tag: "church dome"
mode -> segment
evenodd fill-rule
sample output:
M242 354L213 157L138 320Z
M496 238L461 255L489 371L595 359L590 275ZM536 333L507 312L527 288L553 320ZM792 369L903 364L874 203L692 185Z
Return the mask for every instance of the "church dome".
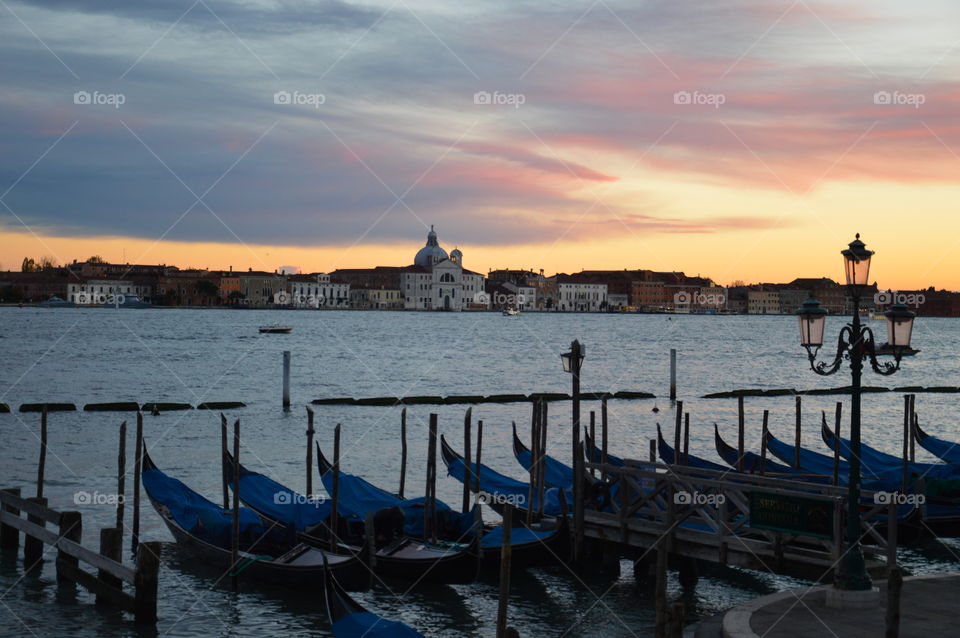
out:
M414 261L415 266L430 267L439 262L448 258L447 253L439 246L436 233L432 225L428 234L426 245L417 252Z

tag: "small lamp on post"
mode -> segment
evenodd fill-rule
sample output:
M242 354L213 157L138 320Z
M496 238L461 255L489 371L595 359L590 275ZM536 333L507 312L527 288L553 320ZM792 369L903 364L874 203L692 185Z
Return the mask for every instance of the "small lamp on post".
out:
M572 375L572 458L575 458L577 445L580 433L580 373L582 364L585 357L585 348L577 339L571 343L571 351L561 354L562 363L564 371Z
M825 322L828 311L820 306L820 302L811 296L806 300L801 308L795 312L798 317L801 337L801 344L809 351L812 347L815 351L822 346L825 327Z
M911 311L902 303L896 303L885 314L887 325L887 343L897 351L908 350L910 346L913 324L916 314Z

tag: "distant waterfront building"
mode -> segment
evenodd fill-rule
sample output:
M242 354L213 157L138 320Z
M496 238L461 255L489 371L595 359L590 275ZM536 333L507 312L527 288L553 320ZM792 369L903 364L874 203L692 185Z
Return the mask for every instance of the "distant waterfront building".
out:
M560 273L556 275L557 297L554 310L572 312L595 312L607 309L607 284L595 283L590 276L583 276L578 274L570 275Z
M315 273L313 274L287 275L287 291L290 297L286 305L299 309L309 308L318 309L342 309L350 307L351 295L351 284L333 280L330 274L324 273Z
M67 284L67 300L81 306L98 306L107 303L113 303L121 295L133 295L148 303L151 299L151 291L149 286L139 285L132 281L124 280L91 279L84 281L75 281Z
M415 310L437 310L460 311L471 308L486 307L483 275L463 268L463 252L456 248L448 255L439 244L435 230L431 225L425 246L418 251L411 266L401 269L399 287L404 296L404 308Z
M780 291L776 287L765 284L762 284L755 289L749 290L747 298L748 314L781 314L781 308Z
M398 289L370 288L364 287L350 289L350 305L352 309L369 310L401 310L405 307L402 292Z

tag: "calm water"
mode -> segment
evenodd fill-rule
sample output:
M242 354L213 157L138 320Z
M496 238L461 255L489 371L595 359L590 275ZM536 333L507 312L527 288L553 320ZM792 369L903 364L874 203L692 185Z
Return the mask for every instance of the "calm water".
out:
M243 463L297 489L304 490L305 405L313 398L569 391L570 377L563 373L558 355L577 337L586 344L583 390L641 390L667 396L670 347L679 350L679 394L691 414L691 448L712 460L712 422L734 440L737 401L697 399L705 393L741 388L815 388L848 384L847 373L824 379L810 372L791 317L718 317L634 315L526 315L512 319L495 314L182 310L56 310L0 308L0 400L15 407L24 402L183 401L243 400L249 407L229 413L241 419ZM321 598L309 593L243 586L239 596L213 584L217 574L184 557L171 545L162 558L159 636L330 635ZM509 614L522 635L648 636L652 621L652 592L636 588L626 561L621 578L576 577L563 567L531 570L516 580ZM131 414L74 412L51 414L46 493L52 506L83 512L86 545L96 547L96 530L113 523L113 507L73 504L75 491L114 493L117 426ZM19 564L7 556L0 567L0 632L92 636L138 633L120 614L95 608L85 593L70 601L59 597L50 563L38 574L24 575ZM371 608L434 636L492 635L498 588L494 580L466 586L438 586L410 592L379 589L356 597ZM343 423L343 467L389 489L399 481L399 409L374 407L316 406L318 442L331 451L333 426ZM218 494L219 417L215 412L187 411L145 417L145 437L154 458L164 469L215 500ZM960 385L960 320L922 319L915 328L915 345L924 350L891 379L867 373L865 385ZM709 616L757 595L794 585L797 581L736 569L713 569L703 573L696 592L684 595L671 574L671 595L684 601L692 618ZM672 428L673 410L667 399L609 402L611 448L619 454L644 458L657 422ZM0 414L0 486L34 490L39 414ZM508 447L511 420L529 429L528 405L474 405L473 418L484 420L484 461L505 474L524 478ZM438 412L442 431L459 446L464 412L461 406L414 406L408 409L410 456L408 491L422 494L428 413ZM902 399L899 393L866 395L863 440L895 454L902 434ZM785 437L793 431L794 403L788 398L748 399L748 447L758 448L761 412L770 409L771 430ZM916 405L926 430L960 440L955 418L957 394L921 394ZM901 550L901 561L916 572L958 568L960 544L950 540ZM569 461L569 404L553 403L551 407L550 454ZM805 444L823 451L816 427L820 410L832 411L837 397L804 397ZM281 411L281 351L292 350L293 410ZM171 542L172 538L149 506L142 510L143 538ZM457 505L461 485L439 473L438 497ZM256 326L274 321L295 326L291 335L259 335ZM827 333L834 336L842 321L832 318ZM587 401L584 414L600 407ZM127 457L133 457L131 430Z

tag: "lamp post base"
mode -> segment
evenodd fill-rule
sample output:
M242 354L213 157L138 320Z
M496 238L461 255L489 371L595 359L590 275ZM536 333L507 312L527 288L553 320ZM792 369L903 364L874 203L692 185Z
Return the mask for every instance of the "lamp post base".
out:
M850 590L840 589L835 586L826 590L826 594L825 603L827 607L838 609L866 609L875 608L880 606L880 593L878 588L874 587L867 590Z

